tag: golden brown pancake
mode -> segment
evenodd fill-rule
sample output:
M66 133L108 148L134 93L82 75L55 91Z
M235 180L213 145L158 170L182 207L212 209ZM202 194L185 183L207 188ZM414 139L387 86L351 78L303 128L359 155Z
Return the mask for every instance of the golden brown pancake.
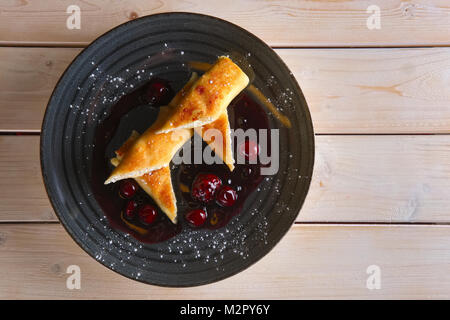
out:
M154 124L143 133L135 142L131 144L128 150L124 155L122 160L104 183L107 184L128 178L135 178L169 165L171 160L175 154L182 146L186 142L193 136L193 129L182 129L173 131L169 133L160 134L156 134L155 130L163 124L166 120L170 110L181 100L198 77L194 72L187 84L177 94L167 106L161 107L157 119Z
M215 121L222 115L223 118L228 117L224 113L232 99L245 88L249 80L243 71L227 57L220 57L217 61L203 76L196 80L194 75L180 92L176 96L167 107L162 107L157 119L153 125L142 134L130 148L120 163L105 182L106 184L127 178L135 178L168 165L175 154L193 134L192 128L205 125ZM234 166L232 158L229 124L225 125L223 119L217 123L218 130L222 132L224 148L220 151L219 144L215 144L210 139L206 139L213 149L218 150L219 155L225 156L224 161L232 170Z
M217 62L193 84L171 113L162 126L155 131L158 133L165 133L184 128L192 128L199 127L217 120L226 109L230 103L249 83L249 79L245 73L229 58L223 56L218 58Z
M210 123L194 129L210 147L223 161L229 168L232 172L234 169L234 159L232 151L232 144L231 133L227 111L225 110L219 117L218 119Z
M125 154L123 159L117 167L113 171L109 178L104 182L107 184L128 178L134 178L159 169L168 165L175 154L192 135L192 129L181 129L165 134L157 134L148 130L136 140L136 141Z
M248 77L229 58L220 57L214 66L199 79L195 72L186 85L177 94L167 106L161 107L158 117L154 124L141 135L134 131L130 137L116 152L117 157L110 160L116 168L105 182L106 184L127 178L134 178L138 183L155 201L172 222L176 224L177 207L170 174L169 163L174 155L193 134L194 130L200 135L232 171L234 167L234 160L231 145L231 134L227 111L226 109L231 101L248 83ZM212 135L210 129L215 129ZM195 127L200 123L202 127Z
M143 175L139 177L134 178L135 180L146 193L150 195L150 196L173 223L177 223L177 215L176 198L173 189L171 178L170 168L167 166ZM116 157L111 159L111 163L115 166L119 165L124 155L135 141L139 138L139 134L134 130L131 135L127 140L116 152Z

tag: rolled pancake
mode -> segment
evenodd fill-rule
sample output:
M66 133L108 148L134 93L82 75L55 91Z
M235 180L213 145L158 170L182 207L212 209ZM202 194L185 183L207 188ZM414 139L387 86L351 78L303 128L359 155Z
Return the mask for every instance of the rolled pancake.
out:
M231 131L228 116L228 112L225 110L219 117L218 119L210 123L194 129L210 147L223 161L229 168L232 172L234 169L234 159L233 155L232 146ZM211 129L216 130L216 132L212 131L208 131ZM218 138L216 134L220 135Z
M208 121L202 125L213 123L211 126L222 132L222 145L210 139L204 139L211 147L224 161L229 166L230 170L234 169L234 162L231 147L231 137L226 108L234 97L243 90L248 83L248 77L229 58L220 57L214 66L199 79L195 73L184 87L172 100L167 107L162 107L157 119L153 125L142 134L130 148L119 165L115 168L105 184L128 178L135 178L168 165L175 154L193 135L193 130L181 128L158 134L162 128L176 120L180 110L185 110L185 107L197 110L204 110L208 116ZM191 123L188 128L195 128L195 124ZM218 122L214 123L220 117L222 117Z
M145 192L150 196L173 223L177 223L177 215L176 198L173 189L171 178L170 168L167 166L143 175L134 179ZM126 154L131 146L139 137L139 132L133 131L131 135L127 140L116 152L116 157L111 159L111 163L115 166L119 165L123 158L124 154Z
M122 160L104 183L107 184L115 182L122 179L139 177L145 174L162 168L168 166L175 153L193 136L193 129L182 129L162 134L157 134L156 129L164 123L170 113L170 109L175 107L186 94L189 89L194 83L198 77L196 73L193 73L190 79L171 101L168 106L161 107L157 119L151 127L150 127L132 144L124 155Z
M230 103L249 83L249 78L232 60L227 57L221 56L214 65L197 80L187 91L175 108L170 110L170 114L163 125L160 128L156 129L156 133L167 133L175 130L199 127L217 120L221 114L223 114Z

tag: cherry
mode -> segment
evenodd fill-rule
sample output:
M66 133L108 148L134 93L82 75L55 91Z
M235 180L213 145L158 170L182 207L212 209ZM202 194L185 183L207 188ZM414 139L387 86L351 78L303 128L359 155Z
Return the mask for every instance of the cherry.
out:
M157 216L157 212L155 208L152 206L148 204L144 205L140 208L138 213L140 218L141 222L145 224L149 224L153 223Z
M249 140L239 145L239 151L246 159L251 160L256 160L257 157L259 153L259 148L258 144L254 141L253 140Z
M193 225L197 227L198 227L202 226L205 222L207 218L207 216L206 211L205 211L202 209L196 209L187 213L185 217L188 222Z
M194 200L206 203L212 200L217 189L218 189L222 186L222 182L220 178L213 174L198 174L193 183L192 188L191 195Z
M216 201L221 205L227 207L233 206L237 199L237 192L232 188L228 186L224 186L218 193L216 197Z
M128 201L125 207L124 213L125 211L125 216L128 218L133 218L135 211L138 205L136 201L131 200L129 201Z
M119 189L120 196L126 199L128 199L134 196L138 189L138 188L135 182L134 181L129 179L130 180L125 180L120 183L120 191Z
M170 87L167 82L163 80L155 79L150 82L147 87L145 97L147 102L151 104L157 104L162 105L167 104L170 100L172 91Z

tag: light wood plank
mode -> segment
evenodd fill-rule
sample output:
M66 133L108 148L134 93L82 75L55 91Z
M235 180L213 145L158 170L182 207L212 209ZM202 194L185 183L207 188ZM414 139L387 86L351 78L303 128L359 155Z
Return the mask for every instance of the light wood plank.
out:
M243 2L239 0L225 1L187 1L165 0L156 2L143 0L130 1L96 0L51 0L49 1L4 1L0 6L0 44L48 44L55 45L68 44L85 45L109 29L139 16L172 11L183 11L194 12L217 16L246 28L271 45L276 46L385 46L449 45L450 41L450 9L448 1L442 0L399 1L401 0L343 1L328 0L320 1L272 1L256 0ZM78 5L81 10L81 30L69 30L66 26L66 21L69 15L66 11L69 5ZM366 13L370 5L377 5L381 10L381 29L369 30L367 20L372 13Z
M59 49L43 48L0 48L0 85L2 89L0 92L0 131L39 131L42 123L44 112L51 94L60 76L73 59L80 51L80 49L58 48Z
M446 195L450 189L450 135L408 136L399 135L387 136L367 136L316 136L316 155L314 172L311 188L304 206L297 221L304 222L310 221L331 222L348 221L375 222L450 222L450 198Z
M93 299L208 299L235 299L238 291L240 299L270 299L331 298L348 299L385 298L393 299L450 298L450 226L400 226L322 225L294 226L280 243L263 259L248 269L232 277L210 285L184 289L158 287L142 284L123 277L102 266L86 254L73 242L60 225L55 224L47 225L0 225L0 272L9 276L0 277L0 299L48 298ZM69 265L78 265L81 270L81 290L66 290L66 270ZM367 290L366 283L368 275L366 271L369 265L378 265L381 271L381 290Z
M450 135L439 135L436 136L316 136L316 159L314 175L309 193L297 222L427 222L450 223L448 190L450 190ZM40 174L38 147L39 136L0 136L0 221L56 221L46 195Z
M423 48L421 49L278 49L277 51L293 72L303 90L311 111L316 133L450 133L450 48ZM39 131L47 102L56 83L65 68L81 49L70 48L0 48L0 102L0 131Z
M56 221L56 218L49 202L43 183L39 159L39 136L0 136L0 221Z
M303 91L309 106L317 133L450 133L450 48L422 48L418 49L340 49L326 50L322 49L310 50L277 50L294 74Z

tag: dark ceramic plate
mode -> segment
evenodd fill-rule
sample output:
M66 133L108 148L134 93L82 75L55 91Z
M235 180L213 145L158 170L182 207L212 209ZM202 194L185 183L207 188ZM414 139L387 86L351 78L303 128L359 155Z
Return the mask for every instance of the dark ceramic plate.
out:
M170 13L148 16L123 24L103 35L82 51L67 69L57 85L47 107L41 133L41 165L47 192L56 213L69 234L87 253L107 267L127 277L151 284L166 286L193 286L214 282L240 272L266 255L285 234L294 222L304 201L310 184L314 159L314 135L308 107L295 78L275 52L255 36L235 25L213 17L187 13ZM225 227L215 230L188 230L165 242L150 244L140 242L128 234L111 227L93 194L92 185L92 166L93 142L96 126L110 115L111 108L120 96L133 90L153 76L169 80L178 90L186 80L190 72L189 61L213 63L217 57L226 54L242 57L240 63L248 63L254 72L252 83L290 119L292 127L288 129L275 118L272 112L267 111L270 127L279 130L280 142L279 172L266 178L246 201L241 213L233 218Z

